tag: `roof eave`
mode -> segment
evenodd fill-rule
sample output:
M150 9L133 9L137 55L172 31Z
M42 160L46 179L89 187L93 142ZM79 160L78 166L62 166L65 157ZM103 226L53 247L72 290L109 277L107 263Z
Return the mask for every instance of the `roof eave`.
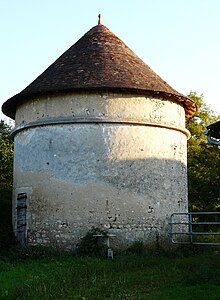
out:
M184 107L185 111L186 118L190 118L194 115L197 110L196 104L190 99L185 96L180 94L178 95L161 91L148 90L136 88L118 87L95 87L88 87L80 88L80 87L72 89L66 89L54 91L45 91L34 93L26 93L22 92L15 95L7 100L2 106L2 112L7 116L15 120L15 116L17 105L21 103L26 100L37 97L41 97L47 95L53 95L62 94L67 92L71 93L84 92L82 91L89 92L105 92L122 93L147 96L152 96L171 101L179 104Z

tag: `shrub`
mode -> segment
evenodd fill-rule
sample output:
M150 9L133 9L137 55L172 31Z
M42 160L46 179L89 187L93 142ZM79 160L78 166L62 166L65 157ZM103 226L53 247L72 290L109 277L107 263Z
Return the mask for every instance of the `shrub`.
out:
M127 252L134 254L143 255L145 253L145 249L144 245L142 241L138 241L134 242L131 246L128 247Z
M107 235L107 231L97 228L92 227L87 233L81 240L79 244L77 245L76 252L78 256L83 256L102 257L106 256L107 250L107 246L104 240L106 239L104 239ZM101 237L101 239L95 236L96 235L103 235L103 240Z

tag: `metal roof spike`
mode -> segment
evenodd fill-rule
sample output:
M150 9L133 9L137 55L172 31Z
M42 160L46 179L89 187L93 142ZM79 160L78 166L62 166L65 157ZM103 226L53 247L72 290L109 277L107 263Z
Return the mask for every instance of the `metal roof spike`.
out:
M98 25L101 25L101 14L99 14L98 17Z

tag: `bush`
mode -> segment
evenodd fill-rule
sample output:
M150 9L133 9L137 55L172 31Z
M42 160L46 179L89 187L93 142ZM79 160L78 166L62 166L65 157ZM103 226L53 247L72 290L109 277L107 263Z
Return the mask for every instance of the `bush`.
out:
M138 241L134 242L131 246L128 247L127 252L130 253L139 255L143 255L145 253L145 249L144 245L142 241Z
M1 250L10 246L15 244L15 241L12 226L12 190L1 190L0 188L0 218L1 222L0 231L0 250Z
M82 256L101 257L106 257L107 251L107 246L104 240L108 233L106 231L99 228L95 228L93 227L92 229L88 231L86 235L82 238L79 244L77 245L76 252L78 256ZM103 235L103 238L99 238L94 235Z

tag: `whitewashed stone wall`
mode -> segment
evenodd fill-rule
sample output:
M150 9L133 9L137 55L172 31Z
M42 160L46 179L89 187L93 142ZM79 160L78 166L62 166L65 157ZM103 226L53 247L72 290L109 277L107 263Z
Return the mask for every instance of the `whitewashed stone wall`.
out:
M116 234L116 243L125 245L139 239L149 242L155 241L155 236L159 235L161 239L167 239L168 219L173 212L186 211L188 206L187 199L186 142L189 135L185 128L185 113L183 108L178 104L165 100L128 95L93 93L95 94L81 93L56 97L47 97L30 100L17 108L16 117L16 127L14 133L15 148L14 169L14 207L16 207L16 195L21 192L27 192L27 228L29 244L51 244L70 248L74 247L81 237L93 226L107 229L112 233ZM16 235L16 214L14 209L14 227Z

